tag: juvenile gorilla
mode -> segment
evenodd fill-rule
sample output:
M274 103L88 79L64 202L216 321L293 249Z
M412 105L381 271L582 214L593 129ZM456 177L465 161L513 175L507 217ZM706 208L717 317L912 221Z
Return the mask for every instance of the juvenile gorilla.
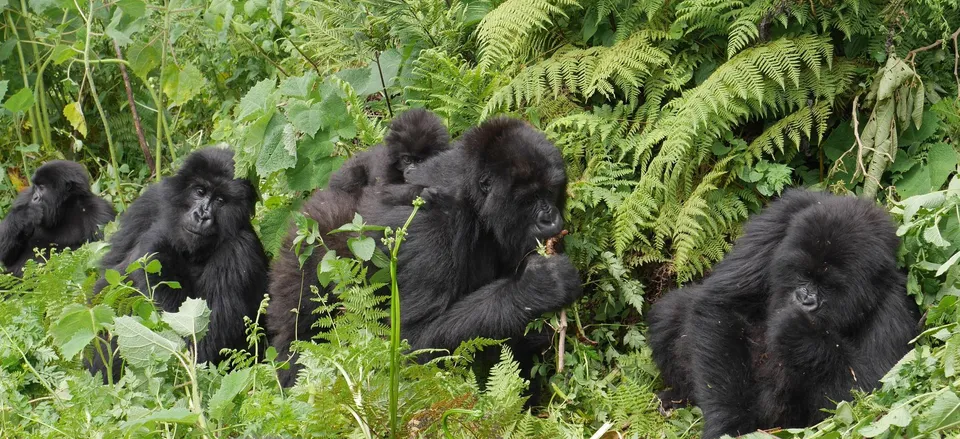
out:
M414 349L430 348L455 349L463 341L477 337L520 339L529 321L543 313L560 309L576 300L581 294L580 276L566 255L543 257L534 252L538 242L560 233L563 223L561 214L565 198L566 173L560 153L544 136L521 121L499 117L468 131L456 147L433 158L406 175L412 184L440 189L429 209L421 210L414 217L399 255L398 280L401 297L401 332ZM310 285L319 287L314 270L324 253L317 250L300 271L296 256L287 245L271 270L271 299L266 327L271 341L285 359L293 339L307 340L317 332L309 328L316 320L314 303L310 299ZM349 204L341 203L346 194L336 191L320 191L304 206L304 213L317 221L323 234L349 221L353 215ZM367 223L399 228L406 221L413 207L384 202L377 191L364 191L358 210ZM347 256L344 234L325 235L325 242L341 256ZM293 384L296 368L280 377L285 384Z
M233 152L227 149L207 148L191 154L176 174L150 187L120 218L120 230L111 238L111 249L101 262L104 269L114 269L123 273L128 265L144 255L151 255L162 263L161 274L146 274L142 269L130 274L135 287L146 292L148 276L150 286L155 286L154 299L159 308L165 311L176 311L187 297L204 299L212 311L207 335L198 342L197 353L199 362L216 362L220 360L220 350L226 348L241 349L246 347L243 316L254 317L259 303L266 290L268 261L263 248L251 225L256 197L252 184L248 180L234 178ZM162 280L180 282L180 290L161 285ZM107 284L102 278L95 287L98 292Z
M758 429L802 427L820 421L827 415L819 409L833 407L833 401L849 399L851 389L869 391L877 386L878 381L909 349L909 342L917 333L918 310L906 294L905 277L897 268L895 255L899 242L889 215L870 201L793 189L749 222L731 252L702 282L670 293L655 304L648 315L649 335L655 359L670 390L659 395L665 407L681 401L696 402L705 414L703 438L747 434Z
M111 204L90 192L89 178L85 169L78 163L58 160L48 162L39 168L32 177L32 187L23 191L14 202L10 211L0 224L0 259L7 272L19 276L26 261L33 259L35 247L43 251L78 247L87 242L102 239L101 227L115 218L116 212Z
M350 193L358 197L365 187L380 185L393 185L405 182L404 174L414 169L423 161L444 151L449 149L449 133L437 116L425 109L411 109L401 114L391 123L389 131L382 144L356 155L345 163L330 179L329 188Z

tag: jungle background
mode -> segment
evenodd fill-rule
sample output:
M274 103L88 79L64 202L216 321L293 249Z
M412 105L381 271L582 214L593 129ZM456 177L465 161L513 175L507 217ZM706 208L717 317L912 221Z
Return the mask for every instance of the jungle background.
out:
M960 130L959 0L256 0L0 0L0 212L4 212L45 159L72 159L85 165L94 179L93 190L124 210L147 184L172 173L186 153L206 145L228 143L237 151L236 173L259 182L260 199L254 223L269 253L275 254L301 202L352 154L379 143L391 118L409 107L424 107L438 113L455 137L490 116L504 114L523 118L545 132L564 154L569 175L566 249L582 273L586 296L567 311L567 325L534 373L546 382L540 407L524 409L524 389L529 385L506 350L481 389L469 365L477 349L494 342L480 339L435 363L420 365L405 355L393 358L381 297L350 263L323 266L339 287L341 316L320 319L331 330L325 343L304 345L305 379L289 390L277 385L275 353L256 358L238 351L219 369L194 364L181 336L201 336L210 314L201 301L161 316L137 292L124 292L122 274L110 278L118 293L89 302L103 242L52 256L45 264L28 266L23 280L0 276L0 437L493 437L696 438L702 415L695 407L660 415L655 393L661 385L645 341L644 313L662 293L703 276L726 253L747 218L790 185L877 198L897 218L909 293L925 311L925 328L912 350L884 379L880 389L831 408L832 417L809 429L768 432L782 438L955 437L960 434L960 184L956 176ZM103 386L80 366L106 328L113 332L131 369L117 385ZM251 346L264 344L262 321L248 321ZM299 231L307 249L319 246L303 221ZM532 325L559 328L558 316L547 316Z

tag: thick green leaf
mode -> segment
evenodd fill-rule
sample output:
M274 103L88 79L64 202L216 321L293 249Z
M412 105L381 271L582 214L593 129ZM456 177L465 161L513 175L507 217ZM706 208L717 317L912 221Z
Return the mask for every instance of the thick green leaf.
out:
M221 385L210 400L208 408L211 418L218 420L222 420L233 412L235 405L233 401L236 396L243 392L247 391L253 383L252 369L248 368L233 371L222 379Z
M286 96L302 98L307 98L312 90L317 80L317 76L315 72L311 70L306 73L302 76L288 78L283 80L280 85L279 90L282 95Z
M122 316L115 319L112 333L116 336L121 354L128 364L138 367L147 367L167 360L176 352L182 351L185 345L182 339L174 333L159 334L151 330L132 317Z
M130 45L127 51L127 59L135 75L142 79L146 79L152 70L160 65L161 57L158 49L155 44L147 44L138 42Z
M145 14L146 10L146 3L142 0L117 0L117 6L122 10L124 14L131 18L137 18L141 17Z
M211 312L207 305L205 300L196 298L187 298L181 305L177 312L167 312L162 314L161 319L165 322L178 334L183 337L196 337L199 341L206 333L209 325Z
M236 110L236 118L240 121L250 120L266 111L272 102L271 95L275 90L275 79L264 79L251 88L241 100Z
M894 409L873 423L859 430L860 434L866 437L876 437L888 431L892 426L905 427L909 425L913 418L907 408L901 406Z
M302 132L312 137L317 133L321 127L322 121L321 104L312 104L308 101L299 100L295 100L288 105L286 112L287 116L295 127Z
M9 81L7 80L3 80L1 81L0 82L0 102L2 102L5 95L8 89L8 85Z
M165 68L161 79L163 92L171 99L173 105L182 105L189 101L202 91L206 81L199 69L192 64L188 62L182 69L177 66L172 64Z
M89 308L81 304L74 303L65 307L56 321L50 328L50 333L56 345L65 359L72 359L88 345L107 324L113 323L115 315L112 309L104 305L99 305Z
M35 103L33 92L30 88L23 88L12 96L3 104L6 109L13 113L16 113L27 110Z
M956 424L960 423L960 398L954 392L947 390L946 392L938 396L930 410L926 413L924 425L922 430L928 432L933 432L948 426L956 428Z
M375 241L372 237L366 236L359 237L348 238L348 246L357 258L364 261L369 261L372 257L376 246Z
M261 175L267 175L280 170L294 167L297 162L297 158L295 148L292 155L290 149L284 140L284 131L287 124L286 118L281 113L274 113L266 127L264 132L262 145L259 152L256 163L256 170Z

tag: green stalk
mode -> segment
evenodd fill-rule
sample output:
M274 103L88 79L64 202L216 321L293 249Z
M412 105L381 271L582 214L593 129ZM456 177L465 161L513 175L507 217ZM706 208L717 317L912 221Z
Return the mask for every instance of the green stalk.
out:
M85 74L88 79L91 94L103 124L108 146L116 189L119 193L121 183L118 170L118 165L111 132L107 118L99 99L91 69L90 54L91 45L92 25L94 10L94 1L90 0L88 12L84 18L86 26L86 38L84 50L84 64ZM122 208L126 208L125 202L123 201L122 197L118 197Z
M398 252L407 230L419 208L423 204L423 200L419 197L413 203L414 207L410 215L402 227L395 231L394 241L391 250L390 266L391 284L391 351L389 405L391 438L399 438L398 406L399 396L399 388L401 327L400 300L397 278Z
M6 16L9 25L17 40L16 46L18 55L21 72L25 87L31 88L27 74L27 66L18 32L8 10ZM38 144L37 133L36 127L38 126L35 109L36 108L32 107L26 112L33 128L30 131L32 143Z
M37 73L35 88L35 100L34 104L37 112L37 120L41 125L34 127L40 130L39 134L46 147L52 147L52 139L47 111L46 103L44 98L46 94L42 75L47 63L44 64ZM35 63L40 63L41 58L37 46L36 38L33 32L26 15L27 7L25 0L20 0L21 10L24 14L24 28L30 41Z

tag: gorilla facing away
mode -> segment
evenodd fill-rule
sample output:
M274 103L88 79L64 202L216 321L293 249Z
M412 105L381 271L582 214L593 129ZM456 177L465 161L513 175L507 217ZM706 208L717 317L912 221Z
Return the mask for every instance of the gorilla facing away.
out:
M833 407L834 402L850 398L851 388L869 392L877 386L879 380L909 349L909 341L917 335L918 309L906 294L904 274L898 270L895 256L899 243L890 215L870 201L803 190L791 190L750 221L728 256L700 283L671 292L655 304L648 315L649 333L653 356L669 389L659 395L665 408L681 402L694 402L703 410L705 422L702 438L746 434L758 429L804 427L824 419L827 414L819 409Z
M513 338L512 343L521 343L527 323L542 313L561 309L580 297L581 285L578 272L566 255L540 256L534 251L538 243L561 232L566 181L565 168L560 152L542 134L521 121L498 117L468 131L455 147L436 156L406 174L410 183L435 192L427 209L420 210L413 219L399 254L398 280L401 297L401 332L414 349L435 348L454 350L461 342L481 336L496 339ZM296 256L286 245L272 268L267 325L268 337L282 355L286 355L293 339L308 340L316 333L310 327L317 318L311 313L316 307L309 297L311 284L323 291L314 273L323 252L315 252L300 271ZM349 221L353 216L352 205L340 203L347 194L337 191L320 191L304 205L304 213L317 221L323 234ZM412 206L383 201L380 191L363 190L358 210L368 224L401 227L411 213ZM345 234L325 235L325 243L340 255L347 255ZM281 382L289 386L295 381L296 368L281 373Z
M425 160L449 149L450 136L447 130L436 115L424 109L411 109L397 116L392 122L383 143L360 153L348 160L330 179L329 188L350 193L359 197L363 188L378 185L393 185L405 182L404 174L414 169Z
M0 224L0 260L8 273L20 276L25 262L35 258L34 248L45 252L52 249L76 248L87 242L102 239L102 226L116 218L116 212L111 204L90 192L89 176L83 166L74 162L57 160L48 162L36 170L32 178L33 185L19 194L5 218Z
M220 360L220 350L225 348L242 349L247 347L243 316L254 318L260 301L266 291L268 259L251 223L256 197L253 185L245 179L234 178L233 152L227 149L207 148L192 153L175 175L149 187L120 218L120 230L111 238L111 249L102 261L102 268L124 272L127 266L147 254L162 262L161 274L147 274L141 269L129 275L135 287L145 293L148 285L155 286L154 301L164 311L176 311L187 297L204 299L211 310L211 318L207 335L197 343L198 362L216 362ZM171 289L161 281L179 281L180 289ZM107 285L102 278L96 286L97 293ZM95 364L92 368L94 372L103 366Z

